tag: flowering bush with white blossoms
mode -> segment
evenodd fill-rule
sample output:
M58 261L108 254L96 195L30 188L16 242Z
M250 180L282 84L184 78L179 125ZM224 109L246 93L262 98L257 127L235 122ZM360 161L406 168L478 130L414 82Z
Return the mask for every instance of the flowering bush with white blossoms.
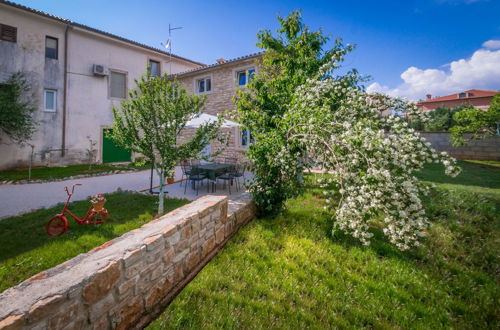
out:
M416 172L423 168L424 164L434 162L443 164L447 175L456 176L460 170L456 165L456 161L445 153L437 153L420 134L408 126L407 121L397 116L381 116L381 110L397 108L399 113L403 112L405 116L419 116L418 111L413 103L407 103L400 99L392 99L383 95L370 95L358 88L348 86L342 81L329 77L325 79L311 79L296 91L294 99L294 105L287 114L288 129L288 139L300 141L321 165L324 172L331 173L330 178L318 180L326 196L327 208L334 214L334 230L340 230L357 238L364 244L369 244L373 235L369 230L369 221L375 217L383 215L385 225L383 231L392 243L402 250L418 245L420 237L424 235L428 222L420 197L427 189L415 176Z
M328 40L320 31L311 31L302 24L300 12L294 12L285 18L278 17L281 24L276 37L266 30L260 32L258 45L266 50L259 62L258 74L247 84L247 88L237 90L236 104L238 121L252 133L256 143L250 145L247 155L253 166L254 179L248 186L262 216L280 212L286 199L300 192L300 178L305 168L318 164L330 175L320 183L326 196L327 208L333 213L335 230L340 230L357 238L365 244L369 244L372 234L369 229L372 219L383 216L384 220L384 232L390 240L402 250L417 245L428 224L420 197L427 189L414 176L426 163L439 162L445 165L447 175L456 175L459 171L454 160L443 154L436 153L424 139L407 124L411 119L425 120L425 115L418 111L415 104L381 95L368 95L359 84L365 80L354 69L342 75L333 75L346 55L353 50L353 46L343 45L340 39L336 39L332 50L323 50ZM380 111L389 110L398 115L382 116Z

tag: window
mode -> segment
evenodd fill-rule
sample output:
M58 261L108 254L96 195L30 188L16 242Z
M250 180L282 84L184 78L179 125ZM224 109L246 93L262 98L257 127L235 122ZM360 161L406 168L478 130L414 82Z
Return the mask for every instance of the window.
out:
M110 87L109 94L111 98L119 98L123 99L126 98L126 74L112 71L110 73Z
M149 60L149 66L150 74L153 76L159 76L161 75L160 68L160 62L155 61L153 60Z
M246 129L242 129L241 131L241 135L240 144L242 147L247 147L251 144L254 143L254 140L252 136L250 131Z
M47 36L46 38L45 47L45 57L47 58L54 59L58 59L58 39L56 38L51 37Z
M55 90L46 89L44 92L44 111L49 112L56 112L57 100L57 91Z
M203 93L210 92L211 90L211 78L205 78L197 80L196 85L196 92L199 93Z
M241 86L245 86L248 82L252 80L255 74L255 69L253 68L251 68L246 70L237 72L237 77L238 85Z
M459 98L464 98L468 95L465 93L460 93L459 96Z
M12 26L1 24L0 25L0 40L2 40L16 43L17 41L17 28Z

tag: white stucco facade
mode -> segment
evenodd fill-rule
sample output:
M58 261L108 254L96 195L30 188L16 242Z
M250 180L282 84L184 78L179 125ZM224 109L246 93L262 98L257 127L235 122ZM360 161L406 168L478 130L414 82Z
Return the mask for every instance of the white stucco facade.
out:
M29 143L35 145L35 163L39 165L76 163L88 160L89 138L97 142L96 162L102 160L102 140L103 129L112 125L112 107L119 105L121 99L110 97L110 76L97 76L92 73L93 64L102 65L109 71L115 71L126 75L126 85L128 89L134 88L134 81L144 73L150 60L159 61L161 73L177 73L202 66L202 64L157 50L67 21L37 13L5 3L0 3L0 23L17 28L17 42L0 40L0 83L4 81L14 72L24 72L31 83L31 96L38 106L34 116L38 129ZM3 134L0 146L0 169L27 165L29 160L31 148L18 146L11 143ZM58 39L58 59L50 59L45 57L45 40L47 36ZM56 112L44 112L44 92L47 88L56 91ZM61 149L65 149L64 157Z

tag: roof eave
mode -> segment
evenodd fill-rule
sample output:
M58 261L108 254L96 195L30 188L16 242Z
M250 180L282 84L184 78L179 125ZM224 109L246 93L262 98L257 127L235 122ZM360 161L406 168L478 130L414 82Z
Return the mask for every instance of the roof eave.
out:
M215 69L228 65L235 64L241 62L248 61L259 57L262 56L263 52L259 52L257 53L256 53L240 57L234 59L228 60L222 63L218 63L210 65L207 65L203 67L190 70L174 74L169 75L168 78L172 79L173 78L183 77L200 73L214 69Z
M202 66L206 66L206 64L188 59L184 57L166 52L154 47L149 46L120 36L97 29L91 27L86 25L82 24L66 19L38 10L22 5L8 1L4 0L0 0L0 4L4 4L11 7L18 9L40 16L51 19L58 22L68 25L80 28L80 29L92 32L124 42L152 51L165 55L171 56L177 59L181 60L197 65Z

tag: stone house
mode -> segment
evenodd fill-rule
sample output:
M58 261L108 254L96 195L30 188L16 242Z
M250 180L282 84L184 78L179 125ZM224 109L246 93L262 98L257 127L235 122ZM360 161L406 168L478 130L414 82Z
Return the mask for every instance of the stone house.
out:
M204 64L194 61L62 18L7 1L0 0L0 84L6 80L15 72L24 72L31 85L31 97L36 101L37 109L34 114L37 130L31 142L35 147L35 165L59 165L85 162L89 160L88 150L92 141L95 145L93 155L95 162L129 161L131 157L130 153L116 146L104 133L113 123L111 108L119 105L122 100L127 97L127 89L133 88L133 81L144 73L148 64L154 74L173 74L206 66ZM8 137L1 135L0 154L0 169L22 166L26 166L30 158L31 148L18 146L9 142Z
M233 98L237 89L244 88L250 79L258 72L257 61L260 57L262 53L256 53L229 60L220 59L214 64L171 75L170 77L176 79L189 91L194 94L207 96L202 112L212 115L220 114L231 111L235 109ZM229 138L228 145L221 154L216 157L216 160L221 160L226 157L236 158L241 161L245 159L245 153L251 141L251 134L246 130L237 127L224 129L222 131L229 134ZM218 149L220 145L217 141L213 141L204 152L209 153ZM190 135L189 129L185 134L185 138Z

